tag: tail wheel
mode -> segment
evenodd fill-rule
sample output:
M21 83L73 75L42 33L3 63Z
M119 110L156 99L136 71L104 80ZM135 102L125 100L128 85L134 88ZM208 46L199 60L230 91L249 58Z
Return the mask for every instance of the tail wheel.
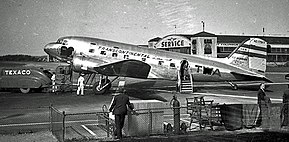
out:
M20 88L20 91L25 94L29 92L30 92L30 88Z
M111 88L110 80L106 80L106 82L104 78L103 80L102 78L101 83L102 81L101 86L103 86L108 83L109 83L105 88L101 89L100 89L99 85L99 81L98 80L95 84L94 82L93 88L93 92L97 95L103 94L108 90Z

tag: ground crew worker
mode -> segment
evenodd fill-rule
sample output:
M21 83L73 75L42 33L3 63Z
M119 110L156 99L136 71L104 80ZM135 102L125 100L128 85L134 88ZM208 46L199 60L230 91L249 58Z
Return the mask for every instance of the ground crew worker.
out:
M82 95L83 97L84 93L84 79L83 74L79 74L81 75L79 76L77 86L78 84L77 95Z
M271 102L270 98L266 96L265 91L265 84L263 83L260 84L260 89L258 91L257 98L258 98L257 102L259 106L260 112L256 122L257 127L258 126L260 126L262 122L262 116L263 114L261 113L266 111L265 109L267 108L268 111L269 107L269 106Z
M116 93L112 100L111 104L109 108L109 111L114 113L112 114L115 115L116 133L117 136L116 139L121 139L122 137L122 129L124 125L125 117L126 114L127 116L127 106L132 110L134 109L133 105L130 103L129 98L129 97L122 92L123 93Z
M281 116L282 123L281 126L284 127L284 126L288 128L289 124L288 123L289 115L288 117L289 109L289 86L288 84L288 89L284 91L283 98L283 105L281 114L282 118Z
M52 92L55 93L56 91L56 84L55 79L56 81L56 75L54 71L53 74L51 78L52 84Z

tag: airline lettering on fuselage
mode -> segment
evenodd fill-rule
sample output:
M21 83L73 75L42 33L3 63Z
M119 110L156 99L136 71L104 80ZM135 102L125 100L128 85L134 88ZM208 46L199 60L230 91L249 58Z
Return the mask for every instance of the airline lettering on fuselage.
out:
M204 70L203 71L202 73L205 74L212 75L216 75L221 76L221 74L219 70L220 69L216 69L212 68L199 65L195 65L196 68L197 66L197 73L201 73L201 70L200 69Z
M10 76L19 75L29 75L32 73L30 72L32 71L28 70L22 69L24 70L4 70L4 75Z
M134 52L126 50L124 50L116 48L112 48L101 46L99 48L100 50L104 50L110 52L118 53L122 54L126 54L134 56L139 56L145 58L150 58L149 55L142 53L138 52Z

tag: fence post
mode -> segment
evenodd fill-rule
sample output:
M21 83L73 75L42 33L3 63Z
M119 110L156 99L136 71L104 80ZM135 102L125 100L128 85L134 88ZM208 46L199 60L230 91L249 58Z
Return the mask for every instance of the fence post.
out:
M106 122L105 121L107 128L107 137L109 137L109 130L110 132L109 127L110 127L109 118L109 113L106 113L104 114L106 118L105 120ZM114 133L114 132L113 131L113 133Z
M63 134L62 139L63 137L63 142L65 141L65 111L63 111L63 123L62 121L63 125L62 126Z
M152 113L151 109L147 110L149 111L149 136L151 134L152 130Z
M50 120L49 130L52 131L52 104L50 104L49 109L49 122Z

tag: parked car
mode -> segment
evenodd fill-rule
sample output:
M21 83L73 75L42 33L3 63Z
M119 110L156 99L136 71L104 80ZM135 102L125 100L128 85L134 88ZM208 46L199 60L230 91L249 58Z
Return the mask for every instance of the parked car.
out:
M0 69L1 73L0 74L0 88L19 88L22 93L27 93L31 91L31 89L36 89L40 90L44 88L52 86L51 85L51 80L48 73L43 70L33 67L6 67Z

